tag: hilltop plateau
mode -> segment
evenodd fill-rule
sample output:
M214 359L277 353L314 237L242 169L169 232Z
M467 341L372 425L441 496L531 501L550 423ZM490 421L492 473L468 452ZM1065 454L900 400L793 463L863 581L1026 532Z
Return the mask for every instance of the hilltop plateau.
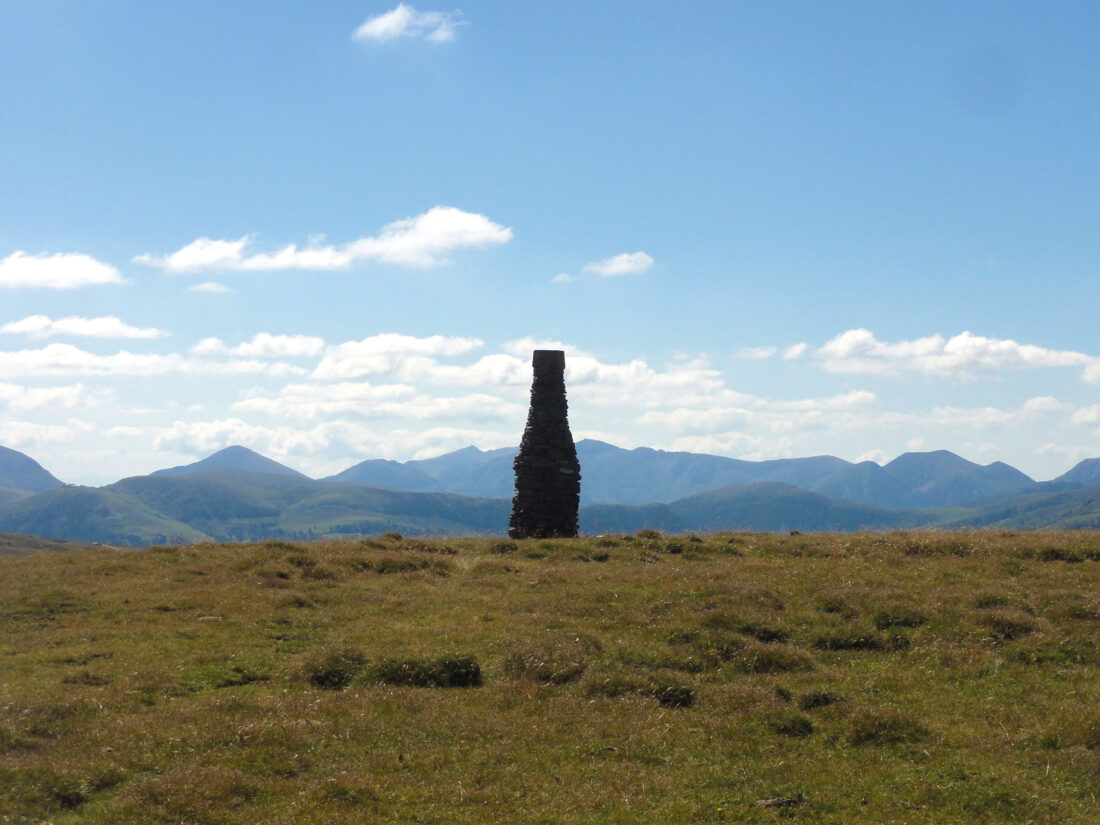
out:
M410 539L396 534L356 541L199 544L184 548L74 550L0 559L0 821L75 823L324 823L706 822L923 823L1094 822L1100 739L1100 533L914 532L780 536L755 533L669 535L647 531L575 540Z

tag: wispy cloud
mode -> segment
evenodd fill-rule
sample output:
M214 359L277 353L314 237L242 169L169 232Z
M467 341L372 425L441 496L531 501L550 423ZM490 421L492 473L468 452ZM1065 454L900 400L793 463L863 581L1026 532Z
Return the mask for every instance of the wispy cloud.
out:
M56 335L116 339L153 339L169 335L166 331L155 328L140 328L124 323L116 316L107 316L91 318L71 316L54 320L44 315L32 315L18 321L9 322L0 327L0 333L22 334L34 339L42 339Z
M654 263L654 259L643 251L629 253L623 253L595 262L587 264L583 267L583 271L605 277L609 277L643 273L651 268Z
M386 42L405 37L422 38L435 43L444 43L453 41L460 26L465 25L460 11L447 12L435 11L419 11L412 6L400 3L396 8L368 19L354 31L353 38L361 41Z
M61 253L32 255L22 251L17 251L0 260L0 287L13 288L36 288L69 289L93 285L126 283L119 271L113 266L81 253Z
M765 346L763 347L750 347L744 348L735 353L735 357L742 360L762 360L767 359L775 355L778 350L773 346Z
M512 229L493 222L485 216L452 207L436 206L422 214L387 224L376 235L364 237L343 245L309 245L301 248L292 243L272 252L246 252L253 239L249 236L234 240L198 239L170 254L158 257L147 253L134 258L135 262L158 267L170 273L189 273L214 270L229 271L340 270L362 260L418 268L433 268L451 263L449 255L460 249L479 248L507 243L513 236Z
M207 281L188 287L189 291L217 294L223 294L232 292L231 289L217 282L211 281Z

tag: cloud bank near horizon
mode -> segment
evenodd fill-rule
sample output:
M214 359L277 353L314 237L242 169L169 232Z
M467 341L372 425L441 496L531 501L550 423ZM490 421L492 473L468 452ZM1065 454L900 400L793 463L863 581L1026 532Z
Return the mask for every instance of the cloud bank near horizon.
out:
M809 356L827 372L858 375L897 377L909 373L960 380L970 380L980 375L1041 368L1082 367L1081 378L1088 383L1100 383L1100 357L1072 350L1059 350L1019 343L1015 340L991 338L964 331L948 338L938 333L917 339L892 342L881 341L867 328L846 330L817 348L803 342L787 347L782 352L784 360L795 360ZM742 349L740 358L767 358L780 351L774 347Z
M558 340L526 338L490 345L476 337L382 333L332 344L317 336L260 332L234 342L208 336L176 351L94 351L62 342L0 353L0 442L16 449L42 449L41 461L60 454L79 464L77 445L96 444L97 464L144 460L153 466L125 468L119 477L238 443L316 474L334 473L363 458L421 459L473 444L484 449L514 445L522 429L531 377L530 351L539 348L564 348L574 436L596 438L627 447L646 446L759 460L836 451L832 443L859 444L851 457L887 458L920 443L943 446L991 460L1027 432L1037 455L1073 457L1088 451L1083 443L1100 435L1100 405L1077 405L1050 395L1021 396L1014 404L899 406L895 396L859 386L795 397L772 397L736 388L729 375L705 356L678 357L660 365L642 357L613 361ZM842 334L796 358L775 361L793 370L816 365L825 373L876 378L883 372L827 371L821 359L882 357L906 363L911 348L888 345L881 351L867 337ZM1079 359L1033 354L1059 352L1038 347L1025 362L1033 368L1080 366ZM781 356L782 347L755 347L733 354L735 364ZM46 318L16 331L49 334L62 322ZM1015 356L980 362L987 370L1019 368ZM976 351L1016 352L986 340ZM954 380L953 370L929 371L932 378ZM935 354L943 348L921 343L917 354ZM194 388L215 388L213 396L196 399ZM114 318L120 328L142 330Z

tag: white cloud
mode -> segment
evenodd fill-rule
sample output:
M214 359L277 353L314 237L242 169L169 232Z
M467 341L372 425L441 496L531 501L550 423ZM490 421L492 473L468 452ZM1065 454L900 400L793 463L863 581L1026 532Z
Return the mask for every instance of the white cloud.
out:
M148 431L156 448L200 456L233 444L243 445L316 476L336 472L349 466L359 457L403 459L432 457L473 444L489 449L515 445L516 432L463 426L436 426L421 430L388 427L378 430L357 422L340 421L322 422L308 429L258 426L236 417L216 420L193 422L176 421L169 427Z
M362 238L340 246L309 245L303 248L291 243L271 253L261 252L245 254L251 240L249 236L233 241L223 241L201 238L173 253L161 257L145 254L134 257L135 262L159 267L170 273L187 273L211 270L232 271L325 270L344 270L360 260L418 268L431 268L452 263L447 256L460 249L479 248L506 243L514 236L512 230L494 222L483 215L464 211L453 207L437 206L420 215L386 224L376 235Z
M186 453L193 451L205 454L233 444L246 446L282 461L292 452L299 450L314 451L325 446L326 440L322 432L316 431L305 431L290 427L269 428L252 424L237 418L197 422L174 421L172 425L160 431L153 439L155 449L168 449Z
M751 460L767 457L775 457L775 451L783 451L786 445L775 440L737 431L726 432L726 433L697 436L682 436L675 439L666 446L667 450L724 455L734 454Z
M1098 359L1076 351L1054 350L1032 345L1020 344L1010 339L996 339L978 336L966 331L947 339L938 334L917 339L893 343L881 342L868 329L852 329L840 334L814 352L827 371L842 373L892 375L908 372L957 378L969 378L976 372L1047 367L1080 366L1097 370L1095 379L1100 380L1100 368L1096 367Z
M303 357L319 356L324 351L324 340L320 337L301 335L275 335L262 332L253 336L251 340L229 350L229 354L240 357L258 358Z
M228 353L228 348L223 341L215 337L208 337L201 340L190 349L191 354L201 356L209 356L224 355Z
M334 384L290 384L285 386L274 396L257 389L248 392L246 397L233 404L233 409L240 411L253 411L273 415L312 418L339 413L358 412L365 416L389 414L395 402L405 401L416 394L416 390L411 386L400 384L373 385L367 382L341 382Z
M770 358L776 354L778 348L771 346L763 347L748 347L741 349L733 357L743 360L762 360Z
M83 384L55 387L27 387L20 385L0 382L0 407L15 411L22 411L38 409L83 408L97 406L110 396L111 392L91 393Z
M229 347L220 338L210 337L202 339L190 349L190 354L198 356L227 356L264 359L285 357L289 358L318 356L324 351L324 341L320 337L301 335L274 335L264 332L254 334L251 340L242 343L234 347Z
M550 283L560 284L573 282L574 278L570 273L562 272L552 278Z
M1003 452L1001 446L992 442L983 442L977 443L969 442L965 442L962 446L967 455L979 455L987 457L1000 455Z
M304 374L304 369L282 362L272 362L255 359L235 359L223 361L208 360L175 354L134 353L124 350L108 355L95 354L71 345L55 343L39 349L0 352L0 377L71 375L118 375L149 376L176 373L232 375L236 374L263 373L273 375Z
M795 360L804 356L809 349L807 343L799 343L787 347L783 352L783 359L788 360Z
M126 283L119 271L113 266L81 253L62 253L31 255L23 251L17 251L0 260L0 287L15 288L35 288L69 289L92 285Z
M73 418L63 424L47 424L8 419L0 419L0 442L10 448L22 450L30 448L63 443L69 443L95 430L94 425L84 420Z
M587 264L583 267L583 271L605 277L609 277L643 273L651 268L654 263L654 259L643 251L631 253L623 253L595 262Z
M672 409L647 411L636 420L638 424L668 428L676 432L716 432L731 426L766 428L773 432L828 425L847 428L852 418L848 413L873 405L877 400L874 393L858 390L824 398L797 399L788 401L770 401L750 396L741 396L732 403L723 404L716 395L709 404L704 399L695 407L681 405ZM727 392L720 395L732 396Z
M863 390L854 390L848 392L824 398L802 399L788 402L780 401L771 403L775 409L793 410L843 410L864 407L874 404L877 400L875 393Z
M1033 412L1037 413L1054 412L1060 411L1066 409L1067 405L1050 396L1040 396L1031 398L1024 403L1022 409L1026 412Z
M1003 425L1017 422L1025 413L1021 410L1005 410L989 406L972 408L943 406L933 407L930 415L925 417L928 422L943 426L952 426L956 427L960 425L980 431L992 426Z
M464 354L483 347L481 339L437 335L420 338L396 333L385 333L366 338L360 341L352 341L330 347L312 374L315 379L334 380L357 378L370 374L392 373L399 368L415 369L416 359L439 355L452 356Z
M531 335L520 339L515 339L505 342L502 348L508 354L525 359L530 363L532 352L539 349L554 350L567 351L567 369L571 359L575 357L588 356L585 352L575 347L571 347L559 340L536 338Z
M523 421L527 406L484 393L474 393L456 397L438 396L418 392L411 386L402 384L374 385L368 383L342 382L328 385L296 384L286 385L275 397L258 392L233 404L233 410L240 412L257 412L284 418L314 419L325 416L350 414L361 418L384 418L419 421L437 419L452 421L460 417L469 420L501 419L507 421Z
M232 292L233 290L217 282L211 281L207 281L188 287L188 291L202 292L214 294L223 294Z
M244 257L243 252L250 240L249 236L234 241L216 240L203 237L162 258L157 258L147 253L134 257L134 262L157 266L174 273L194 272L210 269L238 269Z
M71 316L54 320L44 315L32 315L21 320L7 323L0 327L0 333L23 334L33 339L41 339L56 335L61 335L104 338L152 339L168 335L166 331L154 328L140 328L129 325L114 316L88 318Z
M1100 405L1092 405L1090 406L1081 408L1075 411L1070 417L1071 423L1078 424L1095 424L1100 423Z
M424 38L432 42L441 43L454 41L456 34L456 29L464 23L461 12L419 11L411 6L401 3L392 10L370 18L357 28L352 39L385 42L404 37Z

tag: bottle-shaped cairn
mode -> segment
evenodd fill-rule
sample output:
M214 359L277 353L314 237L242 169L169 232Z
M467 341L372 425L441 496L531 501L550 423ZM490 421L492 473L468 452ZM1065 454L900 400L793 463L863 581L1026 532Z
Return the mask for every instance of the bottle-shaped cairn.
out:
M580 490L580 468L573 439L569 428L564 378L565 356L562 350L534 350L532 359L533 377L529 414L518 453L514 461L515 487L510 523L509 536L515 538L575 537L578 532L578 513Z

